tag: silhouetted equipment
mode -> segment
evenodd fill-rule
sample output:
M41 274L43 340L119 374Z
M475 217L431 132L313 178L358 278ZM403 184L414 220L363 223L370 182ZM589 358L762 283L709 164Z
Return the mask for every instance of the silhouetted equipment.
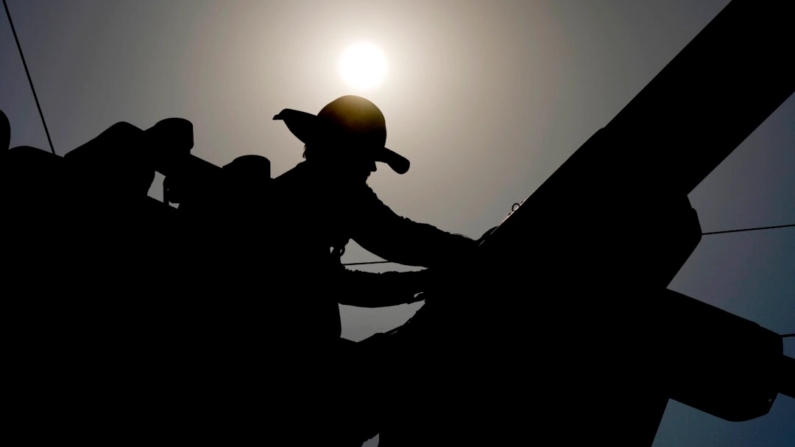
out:
M384 348L403 353L397 346L410 345L402 357L423 367L423 375L403 374L418 378L396 392L394 409L381 432L381 445L505 445L530 436L564 445L586 445L602 439L613 445L651 446L669 397L732 422L766 415L778 393L793 394L792 360L783 356L781 338L762 327L665 288L700 241L701 228L685 196L795 91L795 67L789 61L795 39L792 2L734 0L603 129L599 130L481 244L478 263L460 274L466 283L429 291L425 306L403 327L379 339Z
M527 438L554 439L559 445L583 445L607 439L612 445L651 446L669 398L730 421L743 421L767 414L778 394L795 397L795 360L782 355L782 338L761 326L666 288L701 240L701 227L686 196L795 90L795 66L789 61L795 36L791 2L734 0L609 123L595 134L505 220L482 238L477 258L457 274L466 281L446 283L426 292L427 302L406 325L358 344L360 360L385 377L372 393L385 402L380 415L381 446L508 445ZM10 338L8 360L17 425L34 437L55 433L80 436L128 433L148 439L159 429L222 440L263 423L259 413L215 406L231 395L240 402L286 390L262 390L263 374L279 374L279 365L263 365L257 342L265 337L261 329L279 323L256 293L269 285L247 259L268 252L267 209L271 173L268 158L248 155L220 167L192 155L192 124L173 117L145 130L120 122L62 158L32 147L14 147L0 155L5 257L16 261L4 271L5 290L24 290L4 302ZM146 196L157 171L164 175L164 198L178 209ZM281 420L319 410L299 399ZM0 150L9 143L9 125L0 113ZM305 373L313 380L330 365L319 363ZM352 346L345 346L346 359L353 361ZM207 388L211 377L225 378Z
M10 138L10 125L8 120L5 114L0 110L0 150L4 152L9 148ZM4 154L0 154L0 158L1 156Z
M255 229L267 232L264 209L251 206L253 200L266 200L271 168L267 158L247 154L220 168L190 154L193 144L192 124L182 119L165 119L146 131L127 123L117 123L92 140L60 157L33 147L14 147L0 155L0 200L4 213L4 256L13 261L4 270L4 318L9 337L6 380L14 385L6 400L16 411L9 423L36 439L119 436L123 432L136 439L150 439L155 432L192 433L203 438L231 441L247 432L232 429L245 421L244 409L223 408L233 396L243 395L264 357L252 355L252 344L271 333L259 329L264 313L261 300L251 301L252 282L261 280L251 274L251 253L263 253L260 239L251 237ZM170 199L181 204L178 209L147 196L156 171L167 176ZM207 377L216 377L222 384L206 387Z
M22 62L31 88L44 129L53 155L55 154L54 148L38 98L30 74L15 28L6 0L3 0L5 12L11 28L20 56ZM0 147L0 149L4 150L8 147Z
M665 359L664 376L671 398L726 420L733 421L746 421L768 413L778 393L784 393L795 381L795 374L786 378L784 360L789 358L782 355L783 344L780 336L749 321L683 295L668 291L658 303L652 303L655 313L654 320L660 321L667 326L651 327L647 331L660 330L658 334L645 334L648 340L657 340L659 354Z
M776 378L780 393L795 399L795 381L793 381L791 377L795 377L795 359L783 355L779 360L782 363L778 369L779 374Z

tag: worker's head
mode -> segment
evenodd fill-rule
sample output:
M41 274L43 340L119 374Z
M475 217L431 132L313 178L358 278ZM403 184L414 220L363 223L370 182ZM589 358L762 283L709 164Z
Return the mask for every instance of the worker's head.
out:
M366 180L370 173L376 171L376 162L385 162L395 171L403 175L409 168L408 160L385 147L386 137L386 129L384 115L372 102L357 96L343 96L326 105L316 116L310 114L289 109L285 109L273 118L284 120L290 131L305 144L305 158L309 161L326 166L345 178Z

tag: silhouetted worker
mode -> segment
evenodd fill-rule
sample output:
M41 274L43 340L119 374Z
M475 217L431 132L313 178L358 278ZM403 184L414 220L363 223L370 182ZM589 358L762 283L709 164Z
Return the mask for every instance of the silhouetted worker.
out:
M396 173L403 174L409 169L409 161L386 147L386 128L384 116L372 102L357 96L344 96L329 103L316 115L289 109L282 110L274 119L284 121L290 131L305 144L304 162L273 180L270 212L274 217L271 228L278 247L272 277L291 278L287 300L296 307L291 314L298 316L288 336L300 346L327 360L326 352L339 353L341 327L338 303L369 307L389 306L413 301L415 294L424 290L435 269L443 269L455 261L467 258L476 248L476 241L461 235L451 234L427 224L417 223L398 215L381 202L366 182L370 174L376 171L376 162L386 162ZM391 272L379 274L346 270L340 259L350 239L384 259L406 265L425 267L429 270L414 272ZM351 359L345 356L334 359L339 364Z
M293 134L305 144L304 161L274 180L273 191L274 210L283 213L277 220L285 222L290 228L280 228L278 234L298 234L300 238L288 241L287 259L301 266L302 273L318 273L341 295L318 297L328 302L317 306L317 335L335 343L341 331L337 302L374 307L399 304L411 299L426 283L426 272L395 272L380 274L345 271L339 261L350 238L367 250L387 260L407 265L431 268L444 266L471 253L477 243L472 239L440 230L428 224L417 223L398 215L381 202L365 181L376 168L376 162L386 162L396 173L403 174L409 169L409 161L385 147L386 131L384 116L372 102L357 96L343 96L328 104L316 115L289 109L282 110L274 119L283 120ZM361 295L371 289L371 302Z

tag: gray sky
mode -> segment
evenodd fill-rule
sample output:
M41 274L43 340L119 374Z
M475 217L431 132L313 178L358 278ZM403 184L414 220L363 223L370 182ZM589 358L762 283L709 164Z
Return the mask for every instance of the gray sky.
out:
M513 203L525 199L595 131L609 122L728 2L724 0L521 1L222 1L73 1L8 0L57 153L63 154L91 139L118 120L145 128L164 118L178 116L193 121L197 156L220 165L251 152L268 157L277 176L301 161L301 145L273 115L285 107L316 113L323 105L344 94L360 94L374 101L386 115L389 147L410 158L413 168L402 177L381 166L369 182L381 199L401 215L475 237L502 221ZM795 228L705 237L670 287L778 332L795 332ZM795 223L795 98L790 98L689 196L705 231ZM780 398L766 417L743 423L729 423L670 401L654 446L791 446L795 435L795 400ZM12 123L12 145L30 145L46 149L48 144L6 18L0 19L0 106ZM337 72L337 59L348 45L363 40L379 45L390 62L386 78L379 88L362 92L346 86ZM379 310L343 309L343 336L357 340L400 324L418 308L419 304ZM350 262L376 259L351 243L343 260ZM787 355L795 356L795 338L785 341ZM371 267L374 272L398 267ZM158 184L151 195L161 196Z

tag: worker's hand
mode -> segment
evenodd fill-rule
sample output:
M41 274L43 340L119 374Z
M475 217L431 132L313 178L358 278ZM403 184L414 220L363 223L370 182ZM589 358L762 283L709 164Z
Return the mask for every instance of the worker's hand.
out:
M416 302L423 301L425 300L425 296L424 292L419 292L421 293L416 294L413 298L406 302L406 304L411 304Z
M482 242L492 233L499 227L497 226L495 226L488 230L477 240L477 244L479 245Z
M423 292L433 292L446 289L451 285L461 280L461 266L457 262L455 265L451 264L451 265L435 267L426 270L426 279L425 277Z
M426 280L429 287L423 290L437 290L450 288L452 286L459 286L466 282L471 272L477 269L477 262L480 251L478 247L481 241L485 240L497 227L493 227L484 233L478 241L470 239L471 243L465 247L454 256L450 256L444 264L434 266L428 269Z
M409 272L404 272L402 276L409 278L411 291L415 293L415 297L416 299L416 294L421 293L429 289L436 281L435 277L436 277L432 269L425 269L417 271ZM408 301L411 302L416 302L414 301ZM420 299L415 301L422 300Z

